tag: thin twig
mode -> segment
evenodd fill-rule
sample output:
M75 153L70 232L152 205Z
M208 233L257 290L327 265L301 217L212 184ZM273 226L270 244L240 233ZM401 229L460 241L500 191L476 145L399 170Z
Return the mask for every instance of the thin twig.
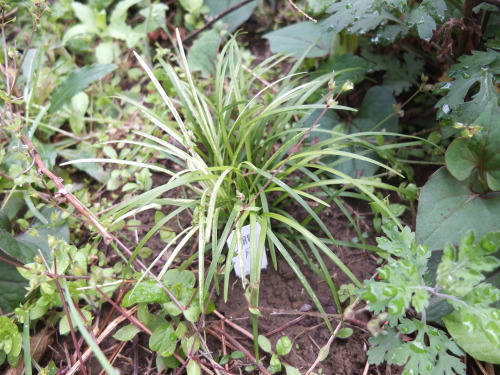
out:
M97 344L100 344L119 324L127 318L122 315L120 315L110 323L102 333L98 336L96 340ZM69 370L66 375L74 375L79 369L80 365L77 361ZM89 358L92 353L92 350L89 346L82 355L83 361L85 361ZM130 315L136 312L139 306L135 306L126 312Z
M53 278L54 282L59 293L62 301L64 312L67 317L71 335L74 345L76 354L78 358L78 362L76 362L74 366L81 367L82 373L84 375L88 375L85 366L85 356L81 352L79 348L78 342L72 321L69 309L61 286L57 278ZM69 372L68 375L72 375Z
M304 16L311 21L315 23L317 23L317 20L310 16L304 11L297 6L292 0L288 0L289 3L300 13Z
M247 337L251 340L253 340L254 339L253 334L252 334L228 319L223 315L216 310L214 310L213 313L215 315L221 319L221 321L223 321L229 325L233 328L241 333Z
M123 316L127 319L134 325L138 327L141 331L145 332L149 335L152 335L152 331L133 315L128 314L126 310L117 304L109 297L98 287L96 287L96 289L114 308Z
M58 190L58 194L66 198L66 200L70 203L84 216L88 219L103 236L105 243L108 244L112 239L112 237L89 210L70 192L65 187L63 183L63 179L57 176L47 169L42 160L40 155L32 142L25 134L21 134L21 138L24 144L28 145L30 156L33 158L39 172L44 174L54 182Z
M231 7L220 13L205 24L205 25L198 29L194 31L183 39L182 42L184 43L188 41L196 36L200 33L205 30L211 26L216 22L227 15L235 11L245 5L255 0L244 0L239 3Z
M233 337L226 332L221 330L222 329L215 325L213 328L215 330L220 334L228 339L239 351L243 352L248 359L252 361L254 365L256 365L260 371L266 375L271 375L271 374L262 364L258 363L250 352Z
M326 345L321 348L315 361L306 373L305 375L309 375L317 366L321 361L326 353L327 350L329 350L331 344L335 338L342 325L340 321L333 334L328 341Z

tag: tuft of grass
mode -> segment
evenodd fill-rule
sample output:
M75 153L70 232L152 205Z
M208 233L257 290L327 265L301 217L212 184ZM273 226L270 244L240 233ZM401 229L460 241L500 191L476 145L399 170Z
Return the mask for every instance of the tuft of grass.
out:
M333 155L343 160L352 158L373 163L392 172L396 171L375 160L347 151L351 145L373 148L372 144L362 140L364 133L349 135L323 130L331 135L329 139L316 144L306 142L308 136L328 110L356 111L334 102L332 88L326 103L307 104L307 98L328 84L334 88L334 80L328 75L307 81L305 73L297 72L304 58L299 58L287 76L268 84L263 78L286 56L273 56L252 68L247 68L234 36L225 45L219 55L211 92L203 91L190 71L182 42L178 47L177 67L159 59L162 76L168 77L169 92L175 91L176 97L169 95L147 63L136 53L137 58L162 99L164 106L153 110L125 96L120 99L136 106L166 137L137 132L145 141L120 141L134 146L153 149L179 162L180 172L173 172L159 166L136 163L138 167L146 167L170 175L168 182L124 202L109 212L103 220L113 223L142 210L167 204L178 208L151 229L135 249L128 262L132 262L148 239L177 215L184 215L188 209L193 216L192 223L171 240L151 264L151 269L167 251L172 251L159 275L164 275L186 243L193 238L198 239L199 297L201 302L214 281L217 287L222 276L224 299L228 296L229 278L236 249L241 249L241 227L250 225L251 272L248 276L243 275L242 282L252 313L257 314L262 255L267 247L275 268L278 253L288 262L320 311L325 311L292 253L313 267L329 286L340 312L341 308L334 283L326 266L326 259L330 260L358 286L362 283L326 244L340 244L318 215L319 211L333 203L355 223L342 202L342 196L350 189L357 190L357 196L376 202L397 222L387 206L372 193L374 187L389 187L381 182L351 177L334 168L339 161L327 163L324 159ZM301 223L285 210L291 200L307 212L308 218ZM162 194L180 187L186 190L187 199L163 199ZM322 113L311 127L301 127L302 120L320 108ZM234 230L236 234L222 262L228 237ZM310 221L327 238L322 238L310 229ZM309 193L308 188L320 188L320 194ZM305 247L312 250L312 260L304 251ZM309 202L315 202L319 208L313 209ZM107 161L124 164L119 159ZM212 260L205 266L206 256ZM262 228L259 237L257 223Z

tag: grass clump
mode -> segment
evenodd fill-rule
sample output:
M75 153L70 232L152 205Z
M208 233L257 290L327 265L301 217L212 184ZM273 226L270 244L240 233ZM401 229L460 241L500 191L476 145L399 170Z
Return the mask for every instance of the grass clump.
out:
M176 67L159 59L161 75L168 77L169 90L164 89L149 66L140 56L136 55L165 104L153 110L126 97L122 99L137 106L146 118L164 132L164 136L137 132L145 141L121 141L132 145L156 150L178 165L179 172L151 166L170 175L168 182L124 202L107 214L106 221L116 223L140 211L168 204L178 208L157 223L140 242L129 260L130 264L148 240L174 217L191 210L193 221L171 240L150 265L150 270L166 252L170 254L158 277L164 275L188 241L197 237L198 255L199 298L201 302L215 279L217 288L222 275L224 297L227 299L231 261L236 253L242 254L241 228L248 224L250 229L250 273L241 277L251 311L258 315L258 300L262 255L268 247L275 268L277 252L284 257L304 286L319 310L323 308L295 259L291 256L292 252L311 266L327 283L340 310L335 286L324 261L328 258L349 277L355 285L361 286L360 282L325 243L339 244L316 213L334 202L347 214L341 198L348 188L356 188L359 196L375 201L391 216L390 210L371 192L374 185L386 186L378 182L350 177L334 167L343 161L352 158L383 165L364 156L347 151L353 146L370 146L360 139L364 134L347 135L330 130L317 130L329 133L331 137L316 144L307 140L313 128L317 129L325 112L329 110L355 111L351 108L340 106L335 100L344 87L336 88L334 77L327 75L308 81L306 75L297 71L304 58L298 59L288 76L268 84L262 77L287 57L275 55L252 68L247 68L235 38L230 38L218 57L211 93L202 90L189 69L183 46L180 42ZM291 200L307 212L309 218L299 223L284 207ZM329 93L325 103L306 104L313 93L328 85ZM161 195L180 187L185 188L187 199L164 199ZM323 110L312 126L303 128L304 120L317 109ZM310 220L327 238L322 239L311 231ZM228 252L224 255L226 241L234 230L235 235ZM306 246L312 249L313 258L304 252ZM310 193L307 188L319 188L319 193ZM319 208L311 208L310 202L315 202ZM212 260L206 267L206 255ZM175 92L174 98L166 92Z

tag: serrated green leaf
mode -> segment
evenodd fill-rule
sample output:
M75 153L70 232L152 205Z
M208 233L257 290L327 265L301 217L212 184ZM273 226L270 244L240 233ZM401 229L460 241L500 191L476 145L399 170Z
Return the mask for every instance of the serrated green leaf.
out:
M385 71L383 78L383 86L389 90L395 95L398 95L408 90L418 82L420 76L424 70L424 62L412 53L404 53L402 61L397 57L389 55L380 55L366 50L362 52L362 57L366 59L370 64L369 67L369 71Z
M369 342L371 346L367 353L369 362L373 364L379 365L386 360L389 364L394 363L394 351L402 345L403 343L398 333L391 327L387 327L384 334L369 338Z
M500 247L500 234L498 231L496 236L491 233L487 236L488 240L484 241L480 240L476 241L473 232L469 231L462 237L458 251L450 244L446 244L443 250L443 256L437 270L437 283L443 288L446 293L456 296L462 297L472 291L481 282L486 278L484 273L493 271L500 266L500 261L496 257L487 255L492 247L496 250ZM481 244L486 243L488 247L486 250Z
M491 101L496 101L500 98L500 94L496 91L494 86L500 81L500 52L489 50L485 52L481 51L475 51L470 55L464 55L459 58L459 62L451 67L447 75L453 78L453 81L440 84L436 90L436 94L445 94L445 96L439 100L435 106L438 110L438 117L440 118L449 115L456 121L471 124L473 120L477 118ZM464 101L475 84L479 87L472 96L472 101Z
M103 78L117 68L117 66L113 64L98 64L96 65L83 67L72 72L58 89L52 94L51 103L48 112L53 113L60 109L65 104L69 102L73 96L87 88L92 83Z
M365 34L376 29L372 38L372 43L391 42L400 36L406 36L411 28L416 27L420 37L427 40L432 37L432 33L436 26L436 20L440 23L444 21L443 13L447 9L445 0L428 0L412 4L407 1L395 0L339 0L329 7L326 12L333 14L326 20L324 30L339 32L346 29L351 33Z
M378 5L377 1L371 0L340 0L329 7L326 12L333 14L326 21L323 27L325 31L329 31L340 32L352 24L356 28L361 28L357 25L363 25L370 24L370 18L375 18L381 15L373 10ZM376 25L371 24L371 29L365 29L365 32L372 29L382 22L382 18ZM391 15L389 14L385 14L387 18Z
M113 336L116 340L123 341L128 341L133 339L137 334L140 330L136 325L132 324L129 324L119 329Z

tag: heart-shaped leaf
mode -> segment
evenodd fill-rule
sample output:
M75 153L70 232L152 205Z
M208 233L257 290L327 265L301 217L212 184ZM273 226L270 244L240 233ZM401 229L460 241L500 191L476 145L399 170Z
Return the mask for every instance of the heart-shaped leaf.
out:
M471 192L466 184L456 180L446 168L442 168L433 175L423 188L420 195L416 227L416 242L427 245L430 250L441 250L446 242L450 242L456 245L460 242L460 238L469 230L473 230L478 239L491 231L500 230L500 196L494 192L486 195L481 195Z
M445 159L447 168L453 177L460 181L466 181L466 184L474 190L480 193L484 193L489 190L500 191L500 153L497 152L500 148L500 110L493 99L476 121L474 125L480 126L482 129L471 138L463 137L456 139L449 147L446 153ZM477 191L478 187L483 189Z

